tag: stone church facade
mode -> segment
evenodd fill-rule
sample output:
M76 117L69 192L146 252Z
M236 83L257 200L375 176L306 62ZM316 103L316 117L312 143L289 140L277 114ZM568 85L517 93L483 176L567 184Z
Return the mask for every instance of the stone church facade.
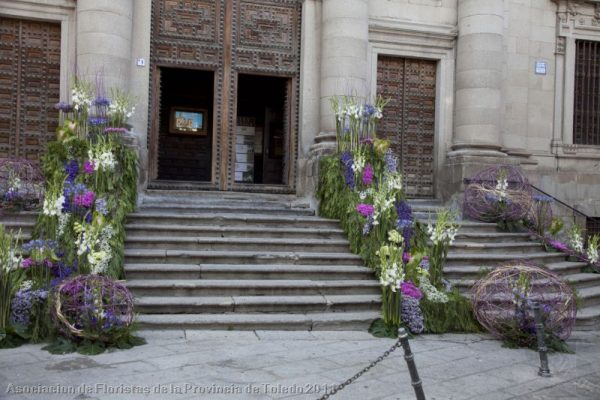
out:
M131 122L140 149L140 188L163 188L294 193L309 198L314 191L318 156L331 150L335 122L328 99L337 95L354 95L370 100L380 95L390 100L379 131L390 139L402 160L406 191L412 197L448 200L459 193L463 180L485 166L501 163L520 165L534 185L591 216L600 216L600 1L550 0L51 0L0 0L0 157L23 157L35 160L52 137L57 122L53 103L69 100L73 74L127 90L136 100L136 113Z

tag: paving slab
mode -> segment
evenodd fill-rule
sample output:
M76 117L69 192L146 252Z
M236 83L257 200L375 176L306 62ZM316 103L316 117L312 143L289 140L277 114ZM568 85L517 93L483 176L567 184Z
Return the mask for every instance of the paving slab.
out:
M251 331L245 332L180 330L168 331L142 332L149 344L124 351L119 350L96 356L86 356L78 354L53 355L41 350L42 345L27 345L17 349L0 350L0 399L16 400L165 399L317 399L329 388L353 376L395 343L393 339L377 339L364 332L281 332ZM537 376L539 357L535 351L507 349L487 335L423 335L410 340L428 399L451 400L600 399L600 333L577 333L570 343L576 354L550 354L551 379ZM387 399L414 399L413 391L402 351L398 350L332 398L370 400ZM72 388L70 393L39 393L39 388Z

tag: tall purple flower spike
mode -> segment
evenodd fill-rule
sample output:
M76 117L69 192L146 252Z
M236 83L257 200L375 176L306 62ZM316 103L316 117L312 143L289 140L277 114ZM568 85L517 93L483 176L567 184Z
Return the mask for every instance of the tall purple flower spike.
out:
M532 203L532 190L528 181L519 168L509 165L499 165L486 168L468 180L464 195L463 210L464 216L473 219L486 222L496 222L502 220L517 220L528 217L531 211ZM496 187L500 178L506 178L508 186L505 192L505 197L501 197Z
M476 283L471 290L473 310L477 319L491 334L500 339L504 338L509 329L519 326L523 333L532 335L531 339L535 340L535 329L532 305L537 302L544 314L545 322L545 331L563 340L569 338L575 323L577 309L575 296L570 286L556 274L533 263L521 260L516 260L502 264ZM530 284L530 288L526 294L516 284L520 276L526 276Z

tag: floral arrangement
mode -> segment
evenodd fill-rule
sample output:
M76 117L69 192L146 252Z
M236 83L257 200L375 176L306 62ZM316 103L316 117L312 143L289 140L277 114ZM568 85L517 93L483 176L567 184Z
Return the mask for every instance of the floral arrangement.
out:
M21 267L21 258L19 254L19 237L10 235L0 224L0 339L5 338L10 327L10 322L11 302L21 284L25 278L23 269ZM0 347L4 342L0 340Z
M60 103L55 106L60 111L62 123L57 130L57 141L50 143L47 152L42 159L42 168L45 181L45 193L40 214L33 235L34 239L22 246L18 270L22 279L11 283L11 293L6 295L10 308L9 324L23 338L36 342L52 338L58 325L60 333L65 334L64 326L68 323L75 329L81 329L85 343L82 350L78 341L73 342L74 332L70 333L66 342L48 346L48 350L54 352L79 351L93 355L106 343L128 346L140 343L124 333L131 329L132 303L130 294L112 279L123 276L124 224L126 215L135 209L137 190L137 153L124 144L123 136L128 130L125 124L134 111L127 96L118 90L111 90L112 100L106 97L102 88L77 79L72 92L71 104ZM70 308L72 298L82 299L75 282L84 282L83 301L80 308ZM92 321L90 311L93 305L102 316L100 325L84 324L84 320ZM56 311L56 303L66 305L50 318L50 310ZM126 303L127 307L113 305L118 300ZM88 301L88 295L92 296L93 304Z
M44 187L44 178L41 171L38 166L25 159L2 159L0 162L0 208L14 210L33 210L39 208L43 199Z
M375 269L382 285L382 313L384 329L392 333L402 323L413 333L421 333L431 325L424 313L423 304L448 304L461 296L457 292L449 293L450 288L442 278L442 268L448 249L458 229L452 215L447 210L437 216L438 221L429 225L429 236L434 240L432 246L427 241L427 234L421 224L414 220L410 206L404 199L402 188L402 176L398 169L398 159L391 150L389 142L376 137L376 126L385 105L384 100L378 100L375 106L357 104L348 97L331 101L337 118L338 153L322 159L318 193L320 214L326 217L340 219L354 252L360 254L367 265ZM461 304L462 310L469 310L465 301Z
M545 331L549 338L551 343L567 340L575 323L576 311L576 300L573 292L568 284L563 281L555 274L534 264L518 260L501 265L475 284L472 290L472 299L476 317L483 326L493 335L514 345L534 348L537 344L535 323L532 306L535 301L539 304L543 315Z
M508 225L528 217L531 209L532 199L531 188L527 180L518 168L510 165L501 165L487 168L481 171L469 180L465 191L463 207L463 214L473 219L488 222L496 222Z
M121 284L106 277L95 275L81 275L63 282L57 289L52 309L53 315L64 335L80 340L87 339L97 340L103 343L116 343L122 337L128 335L134 317L133 310L133 297L127 288Z
M553 198L545 195L534 195L533 200L532 209L530 213L530 223L532 227L538 235L543 235L551 226L554 222L552 208Z

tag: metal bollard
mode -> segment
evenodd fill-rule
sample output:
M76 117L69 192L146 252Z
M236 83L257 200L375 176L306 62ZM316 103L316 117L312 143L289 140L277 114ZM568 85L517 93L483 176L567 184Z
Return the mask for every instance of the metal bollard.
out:
M411 383L414 389L417 400L425 400L426 398L423 390L422 383L419 376L414 359L414 356L410 348L410 345L408 339L408 335L404 328L399 328L398 332L400 341L404 351L404 357L406 361L409 371L411 378Z
M544 325L541 314L540 309L539 303L535 302L533 306L537 338L538 346L538 350L540 358L540 367L537 375L544 377L551 377L552 375L549 369L548 357L547 354L548 350L545 343L545 338Z

